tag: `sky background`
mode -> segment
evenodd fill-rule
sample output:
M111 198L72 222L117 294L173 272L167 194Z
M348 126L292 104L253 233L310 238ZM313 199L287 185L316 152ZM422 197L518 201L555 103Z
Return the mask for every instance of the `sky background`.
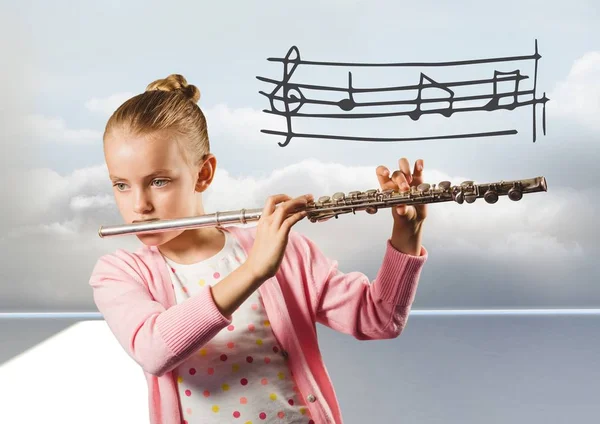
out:
M425 159L425 182L489 182L546 176L549 192L527 195L518 203L503 197L495 204L432 204L422 240L430 255L422 273L414 309L599 308L598 229L600 109L600 8L592 1L419 2L331 1L222 3L214 2L100 2L32 1L20 4L0 0L0 48L2 53L0 111L0 195L4 201L0 213L0 312L96 312L87 280L98 257L119 247L134 249L140 244L135 238L98 239L98 226L120 223L103 159L102 134L109 115L126 99L145 90L147 83L179 72L201 90L200 105L207 117L211 147L218 160L217 176L205 196L206 212L259 207L273 193L325 195L379 187L374 169L380 164L396 170L398 158ZM393 341L362 343L319 326L321 344L347 423L359 423L376 416L380 422L563 422L568 418L587 422L600 411L590 393L598 392L598 316L465 316L457 317L412 315L405 333ZM518 136L388 143L295 139L282 149L278 137L261 134L260 129L283 129L284 118L264 113L269 101L257 92L273 88L255 77L281 78L281 63L267 61L267 57L283 57L294 44L306 60L349 62L433 62L532 54L537 38L540 52L537 97L547 94L547 135L541 129L542 106L538 106L538 141L532 142L532 108L442 116L426 116L415 122L402 118L332 122L304 119L294 130L391 137L472 132L480 130L518 129ZM15 376L31 383L39 366L49 367L42 349L54 349L56 363L84 355L62 380L66 390L77 391L79 383L94 387L104 406L120 399L104 386L110 373L126 375L137 394L135 411L145 417L145 384L100 322L1 320L0 385L4 414L19 414L26 395L13 389ZM294 228L310 237L346 271L359 270L374 279L393 225L388 210L372 215L343 216L323 224L300 223ZM354 86L415 84L421 70L439 81L485 74L486 69L385 70L352 68ZM310 68L293 75L308 83L346 86L348 69ZM510 71L518 68L532 79L532 64L512 63L489 68ZM93 364L96 379L78 380L79 367ZM95 365L110 356L114 368ZM98 400L84 398L84 404L97 409ZM40 388L49 383L49 376L35 383ZM91 338L82 348L82 333Z

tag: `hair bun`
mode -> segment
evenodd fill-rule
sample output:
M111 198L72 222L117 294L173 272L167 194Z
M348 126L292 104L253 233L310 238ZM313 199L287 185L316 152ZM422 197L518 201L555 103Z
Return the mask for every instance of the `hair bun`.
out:
M200 96L200 90L194 85L188 84L186 78L179 74L170 74L168 77L154 81L147 86L146 91L153 91L157 90L166 91L179 91L189 99L195 103L199 102Z

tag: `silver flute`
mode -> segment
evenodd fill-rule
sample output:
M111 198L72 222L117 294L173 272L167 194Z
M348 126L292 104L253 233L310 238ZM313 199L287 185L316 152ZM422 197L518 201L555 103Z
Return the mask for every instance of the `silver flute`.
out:
M411 205L453 201L459 204L475 202L477 198L482 198L488 203L492 204L497 202L500 196L506 196L513 201L518 201L526 194L547 191L547 184L544 176L527 179L478 184L467 180L453 187L449 181L442 181L438 185L425 183L411 187L409 191L403 191L372 189L364 191L354 191L347 193L337 192L331 196L322 196L317 201L308 203L302 210L307 210L307 218L312 222L323 222L333 217L337 219L339 215L363 210L370 214L375 214L380 209L404 204ZM108 237L133 234L142 234L191 229L203 227L242 224L259 220L263 212L263 208L226 211L192 217L164 220L154 220L122 225L100 227L98 234L102 237Z

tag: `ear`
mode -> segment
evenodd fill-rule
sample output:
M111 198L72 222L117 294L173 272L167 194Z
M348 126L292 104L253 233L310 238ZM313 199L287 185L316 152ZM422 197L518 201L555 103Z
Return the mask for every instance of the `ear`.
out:
M204 192L210 185L215 175L217 163L216 157L214 155L209 153L204 156L198 170L196 183L195 188L195 192Z

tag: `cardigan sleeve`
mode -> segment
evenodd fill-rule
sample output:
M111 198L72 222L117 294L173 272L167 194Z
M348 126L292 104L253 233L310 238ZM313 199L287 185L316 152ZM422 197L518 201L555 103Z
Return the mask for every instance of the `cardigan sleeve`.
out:
M410 310L415 297L422 268L428 257L427 251L423 246L419 256L408 255L396 250L388 238L383 259L375 279L371 281L363 272L355 271L345 273L339 270L337 261L326 256L311 239L301 234L296 234L302 246L304 256L303 263L307 269L305 274L309 284L313 284L314 302L314 314L318 322L340 332L351 335L360 340L387 339L399 336L406 324Z
M119 249L116 253L102 256L95 265L89 283L92 287L95 304L118 341L128 354L147 372L153 375L160 376L174 368L215 336L219 331L230 323L230 318L224 317L216 306L209 286L194 296L181 303L167 309L153 298L144 282L142 266L133 254Z

